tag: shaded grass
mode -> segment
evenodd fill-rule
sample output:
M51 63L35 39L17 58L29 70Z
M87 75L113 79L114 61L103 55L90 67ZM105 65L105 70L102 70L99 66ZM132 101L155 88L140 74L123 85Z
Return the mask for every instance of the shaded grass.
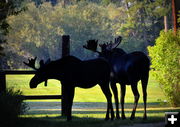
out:
M79 126L88 127L92 126L95 127L118 127L122 125L133 125L138 123L142 124L164 122L164 112L176 111L180 111L180 108L164 108L160 108L156 109L148 110L148 118L147 120L143 120L142 118L143 112L141 108L136 114L136 119L132 121L133 120L129 120L130 115L130 111L126 111L127 120L122 120L104 121L105 113L105 111L98 111L100 112L94 111L89 112L91 111L85 112L89 114L84 114L84 111L82 112L77 111L77 113L74 112L73 115L73 120L70 122L66 122L66 118L64 117L62 117L56 114L40 116L36 115L36 116L27 117L25 116L20 118L13 127L62 127L81 127Z
M135 119L137 120L132 121L128 119L126 120L119 120L109 121L105 121L101 119L97 119L84 117L83 118L77 117L73 117L73 121L71 122L64 122L62 117L55 117L53 118L39 118L35 119L31 118L32 119L23 118L18 124L19 127L23 126L30 127L63 127L82 127L80 126L87 127L91 127L89 126L98 127L118 127L122 125L132 125L137 123L141 123L143 124L147 123L158 122L163 119L161 117L157 117L149 118L149 120L148 121L144 121L140 118ZM23 119L23 123L22 121Z
M30 127L49 127L51 126L56 127L60 126L67 127L78 127L80 126L87 127L91 126L96 127L118 127L122 125L132 125L137 124L156 123L160 122L164 123L165 120L164 115L165 117L165 112L175 112L180 111L180 107L175 108L171 107L163 106L159 106L159 103L150 103L148 104L147 113L148 119L144 121L142 118L144 112L143 105L141 102L138 106L136 113L136 119L132 121L130 120L129 120L131 113L133 104L131 103L126 104L125 112L127 120L123 120L105 121L104 120L106 112L105 103L96 103L98 106L98 104L101 106L97 108L91 108L91 104L92 105L95 105L95 103L87 103L90 107L80 108L73 108L72 114L74 119L70 122L66 122L66 117L60 117L61 111L62 110L55 108L57 105L53 108L51 108L52 104L50 102L50 106L49 110L44 108L37 104L37 108L39 106L39 108L31 109L29 113L30 114L22 115L20 121L19 119L19 123L17 123L18 127L24 126L28 127L30 126L29 124L33 125ZM45 101L46 107L48 102L46 102ZM33 102L34 104L37 102ZM75 105L77 104L79 103L75 103Z

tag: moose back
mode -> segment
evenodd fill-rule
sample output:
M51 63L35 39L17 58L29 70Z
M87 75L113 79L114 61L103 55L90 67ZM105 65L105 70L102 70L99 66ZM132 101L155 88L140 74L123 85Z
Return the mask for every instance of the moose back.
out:
M147 93L147 89L149 74L149 70L150 62L147 56L142 52L138 51L130 53L126 53L123 49L116 47L121 43L122 37L120 36L116 38L113 44L112 42L108 43L100 44L101 51L97 51L98 40L91 40L87 41L87 45L84 45L83 47L99 54L99 56L105 58L109 63L111 67L111 87L114 94L115 101L116 107L116 117L120 119L119 112L118 92L117 90L116 83L120 83L121 85L121 106L122 112L121 111L122 116L122 119L125 119L124 106L124 101L126 90L126 85L131 85L131 88L134 95L134 105L132 113L130 119L132 120L135 118L135 114L139 98L139 93L137 88L137 84L140 79L142 83L143 96L144 106L144 114L143 119L147 119L146 110Z
M31 79L30 84L30 88L36 88L38 84L45 81L45 82L49 79L55 79L60 80L62 85L63 85L65 91L64 92L65 94L63 99L67 99L67 120L71 120L72 119L71 114L72 106L74 95L75 87L87 88L91 88L97 84L99 84L107 100L107 105L106 120L110 119L109 118L109 111L111 111L111 119L113 119L114 115L111 98L111 93L109 88L110 72L110 68L108 63L105 59L99 58L91 60L86 61L82 61L79 59L73 56L67 56L55 61L49 62L48 64L44 64L41 60L41 64L40 68L36 68L35 65L36 57L35 59L31 59L30 58L29 63L24 63L30 67L34 68L36 71L35 76Z

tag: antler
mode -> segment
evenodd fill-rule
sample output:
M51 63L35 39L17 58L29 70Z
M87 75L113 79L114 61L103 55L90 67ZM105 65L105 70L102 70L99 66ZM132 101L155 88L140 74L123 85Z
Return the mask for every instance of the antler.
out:
M36 70L38 70L35 66L35 62L37 58L37 57L29 59L28 60L29 63L23 62L24 64Z
M102 44L98 45L102 48L105 48L107 50L111 50L115 48L121 43L122 38L123 37L119 36L116 38L115 39L113 44L112 40L109 44L107 43Z
M87 45L83 45L83 48L85 48L94 52L100 53L101 52L97 51L97 48L98 40L88 40L87 43Z

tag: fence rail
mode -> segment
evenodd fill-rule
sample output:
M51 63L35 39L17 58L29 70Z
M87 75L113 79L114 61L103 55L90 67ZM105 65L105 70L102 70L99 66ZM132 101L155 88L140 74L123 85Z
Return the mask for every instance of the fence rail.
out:
M30 100L41 99L62 99L62 96L60 95L34 95L30 96L24 96L26 100Z
M35 74L36 71L26 70L6 70L4 71L0 71L0 74L5 74L5 75L9 74L13 75L22 74Z
M23 71L25 70L7 70L3 71L0 71L0 92L5 91L6 89L6 75L24 75L35 74L36 71L27 70ZM30 95L32 96L28 95L23 96L26 97L24 98L28 100L41 99L62 99L62 96L60 95Z

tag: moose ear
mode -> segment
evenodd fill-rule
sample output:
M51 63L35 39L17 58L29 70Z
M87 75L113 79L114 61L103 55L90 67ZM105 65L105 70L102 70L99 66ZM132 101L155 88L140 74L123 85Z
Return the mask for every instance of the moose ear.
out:
M39 61L40 68L44 66L45 65L44 60L40 60L40 63Z
M51 62L50 57L48 60L44 62L44 60L40 60L39 65L40 63L40 68L50 63Z

